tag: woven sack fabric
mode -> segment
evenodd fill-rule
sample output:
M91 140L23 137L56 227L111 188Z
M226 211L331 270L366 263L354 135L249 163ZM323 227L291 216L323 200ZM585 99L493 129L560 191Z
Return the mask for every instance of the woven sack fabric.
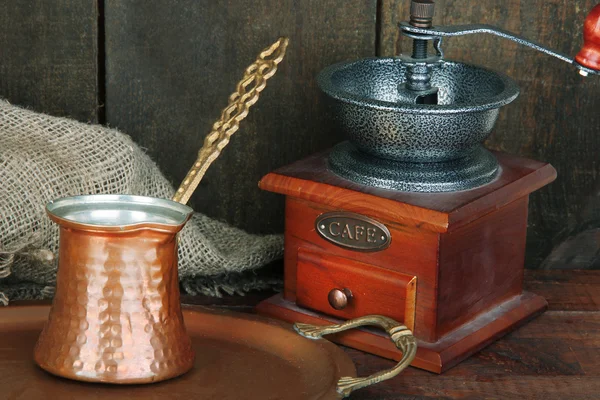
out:
M58 228L45 214L45 204L49 201L61 197L86 194L131 194L170 199L175 191L153 161L124 133L98 125L90 125L68 119L49 116L14 106L0 99L0 303L7 304L9 299L38 299L52 296L57 268ZM179 250L179 275L184 293L218 295L222 293L243 293L249 290L270 287L279 283L279 279L259 272L259 268L283 256L283 237L279 235L258 236L252 235L196 212L182 232Z

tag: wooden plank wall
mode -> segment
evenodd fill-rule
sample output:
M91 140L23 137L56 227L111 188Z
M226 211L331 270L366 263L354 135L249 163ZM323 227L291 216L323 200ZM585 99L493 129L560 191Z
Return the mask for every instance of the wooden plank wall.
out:
M283 200L277 195L260 192L255 185L261 176L273 169L332 145L342 139L320 129L324 119L314 78L320 69L334 62L376 55L389 56L408 49L409 42L399 39L396 24L407 17L409 0L159 0L151 2L140 0L22 0L18 2L0 2L0 96L12 102L55 115L68 116L84 121L100 121L130 134L150 154L176 186L185 174L212 123L219 115L244 68L253 61L259 51L283 34L291 38L287 58L219 160L213 165L191 203L195 209L257 234L283 231ZM494 133L487 144L492 148L550 162L560 173L556 182L531 197L528 245L528 267L599 267L600 227L599 170L600 78L581 78L569 65L492 36L473 36L448 40L444 43L448 58L482 65L512 76L523 90L519 99L502 111ZM435 24L491 23L539 41L548 46L573 55L580 49L582 23L595 0L489 0L483 3L466 0L437 0Z
M83 121L97 122L99 105L98 64L98 9L97 0L21 0L17 1L0 1L0 97L18 105L57 116L68 116Z
M318 90L314 78L320 69L334 62L373 55L375 50L376 1L352 0L332 0L325 2L318 0L235 0L225 1L203 0L157 1L134 0L130 1L107 0L105 5L107 69L107 123L129 134L149 152L176 186L194 161L205 136L220 113L245 68L254 61L259 52L283 34L291 39L288 53L277 74L269 82L260 99L218 160L213 164L190 202L196 210L253 232L271 233L283 231L283 198L262 192L257 187L258 180L271 170L342 140L325 133L320 128L323 117L318 99Z

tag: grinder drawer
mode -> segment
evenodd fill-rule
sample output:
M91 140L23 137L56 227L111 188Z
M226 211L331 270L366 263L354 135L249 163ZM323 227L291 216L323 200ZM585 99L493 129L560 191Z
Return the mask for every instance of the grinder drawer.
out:
M415 297L416 291L416 277L353 260L324 253L317 250L309 250L301 247L298 251L296 303L300 306L308 308L345 319L355 318L370 314L379 314L387 316L405 324L409 329L414 330Z

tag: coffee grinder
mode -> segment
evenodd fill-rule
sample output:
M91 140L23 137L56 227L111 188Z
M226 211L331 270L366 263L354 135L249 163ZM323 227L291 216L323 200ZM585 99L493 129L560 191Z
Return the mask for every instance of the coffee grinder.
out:
M432 26L434 1L412 0L409 22L399 24L402 35L414 42L411 56L363 59L329 66L318 75L318 83L328 101L335 129L342 130L348 140L331 149L279 169L265 176L259 183L261 189L286 195L285 228L285 280L283 293L259 303L257 312L292 322L328 324L369 314L382 314L403 322L418 339L418 354L412 365L439 374L545 310L548 305L543 297L523 291L523 279L529 194L555 180L556 172L550 164L485 149L481 144L491 132L501 107L513 101L520 93L516 83L507 76L473 65L444 60L442 38L473 34L495 34L568 62L585 77L600 71L600 4L594 8L585 20L584 46L574 59L490 25ZM334 340L345 345L399 361L401 354L383 334L366 329L339 334Z

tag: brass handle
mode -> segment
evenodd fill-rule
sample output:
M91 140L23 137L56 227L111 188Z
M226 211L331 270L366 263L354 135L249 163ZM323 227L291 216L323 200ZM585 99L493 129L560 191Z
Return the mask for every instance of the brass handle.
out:
M369 315L362 317L350 320L338 325L318 326L308 324L298 323L294 324L294 329L301 335L310 339L318 339L325 335L337 333L360 326L375 326L383 328L389 334L392 341L395 345L402 353L402 358L396 366L388 370L373 374L367 377L342 377L338 382L336 390L343 397L347 397L355 390L378 383L396 376L408 366L416 356L417 348L416 340L411 331L405 326L388 317L377 315Z
M275 74L278 65L284 58L288 42L287 38L281 37L269 47L261 52L255 62L246 68L242 80L237 84L236 91L230 95L227 107L223 110L219 119L214 124L210 133L206 136L203 146L200 150L196 161L189 171L174 195L173 200L181 203L186 204L208 169L229 142L231 137L239 128L239 124L248 114L250 107L257 102L261 91L266 87L266 81Z
M330 291L328 295L328 301L331 307L337 310L343 310L347 306L349 302L352 298L352 293L349 288L339 289L335 288Z

